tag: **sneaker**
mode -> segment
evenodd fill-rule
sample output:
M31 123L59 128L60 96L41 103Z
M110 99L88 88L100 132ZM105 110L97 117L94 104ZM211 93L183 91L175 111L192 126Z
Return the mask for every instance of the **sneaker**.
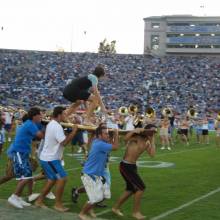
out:
M61 160L61 164L63 168L65 165L65 164L64 160Z
M166 148L169 150L171 150L171 148L169 147Z
M164 146L159 149L163 150L165 149L165 148Z
M28 202L30 202L34 201L38 198L40 194L38 193L34 193L29 196L28 197Z
M15 207L18 208L22 209L23 207L20 201L19 197L14 194L12 194L8 199L9 204L10 204Z
M51 192L49 192L46 196L46 198L53 200L56 198L54 194Z
M82 152L82 148L80 147L77 152L77 153L81 153Z
M8 142L11 142L11 137L8 137Z
M77 203L79 195L78 191L77 193L77 188L72 188L72 195L71 193L72 197L72 201L73 203Z
M18 197L22 206L24 206L28 207L32 205L31 203L26 203L28 202L24 201L22 197Z

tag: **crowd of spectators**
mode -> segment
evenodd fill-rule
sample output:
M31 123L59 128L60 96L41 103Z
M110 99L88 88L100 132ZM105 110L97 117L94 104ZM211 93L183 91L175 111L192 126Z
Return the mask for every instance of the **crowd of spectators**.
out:
M187 110L190 105L196 106L200 111L215 110L220 109L220 57L198 56L191 57L187 56L169 56L161 58L142 55L134 55L86 53L46 52L32 51L6 50L0 50L0 105L16 105L23 108L28 108L35 105L50 109L57 105L64 104L70 104L62 97L62 91L66 85L71 79L91 73L98 64L104 65L107 73L106 79L100 82L99 87L105 103L108 108L115 109L121 106L127 106L132 103L142 106L150 106L157 110L169 105L179 112L183 112Z

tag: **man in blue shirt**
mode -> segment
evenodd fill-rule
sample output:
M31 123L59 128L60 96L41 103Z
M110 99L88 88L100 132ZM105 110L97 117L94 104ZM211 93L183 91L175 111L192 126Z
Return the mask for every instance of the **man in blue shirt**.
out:
M41 132L37 126L37 123L40 123L42 118L40 109L35 107L34 107L29 110L28 115L28 119L17 129L14 141L10 147L10 152L8 152L10 157L12 158L13 162L14 173L18 181L15 192L8 198L8 202L15 207L19 208L23 208L23 206L30 206L31 204L24 201L20 198L24 187L28 184L33 184L32 177L32 170L31 165L29 160L29 156L31 152L31 146L32 140L36 137L40 139L44 137L42 130Z
M88 158L84 166L83 170L83 174L81 178L84 186L86 190L89 200L84 206L79 214L79 218L83 220L87 219L87 215L96 203L101 201L106 198L110 198L109 187L106 187L106 181L104 177L105 173L104 174L105 170L109 152L113 150L117 150L119 146L118 143L118 130L114 130L114 136L112 142L113 143L109 143L109 136L108 129L100 125L96 130L96 139L92 143Z

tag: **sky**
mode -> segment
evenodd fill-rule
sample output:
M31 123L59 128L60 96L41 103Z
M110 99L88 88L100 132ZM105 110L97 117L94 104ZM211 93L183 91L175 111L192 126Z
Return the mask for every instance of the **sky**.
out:
M100 42L106 38L109 42L116 39L116 49L117 53L121 53L142 54L144 41L144 23L143 18L150 16L189 14L197 16L220 16L220 0L186 0L182 1L174 0L84 0L0 0L0 48L54 51L62 49L66 51L79 52L97 52L98 47Z

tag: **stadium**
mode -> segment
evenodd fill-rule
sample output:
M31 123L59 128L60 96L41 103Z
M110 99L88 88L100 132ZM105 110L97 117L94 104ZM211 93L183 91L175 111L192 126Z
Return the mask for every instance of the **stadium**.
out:
M9 49L5 48L0 49L0 202L0 220L29 219L50 219L59 220L80 219L84 220L95 219L106 219L193 220L220 220L219 204L220 194L220 178L218 174L220 142L220 48L220 17L212 16L172 15L174 16L152 16L144 18L144 37L143 54L124 54L116 53L118 47L104 50L100 45L98 52L76 52ZM108 193L104 191L107 184ZM101 199L96 198L102 193ZM104 171L109 173L104 177ZM56 143L51 141L52 137ZM135 166L136 171L131 167Z

